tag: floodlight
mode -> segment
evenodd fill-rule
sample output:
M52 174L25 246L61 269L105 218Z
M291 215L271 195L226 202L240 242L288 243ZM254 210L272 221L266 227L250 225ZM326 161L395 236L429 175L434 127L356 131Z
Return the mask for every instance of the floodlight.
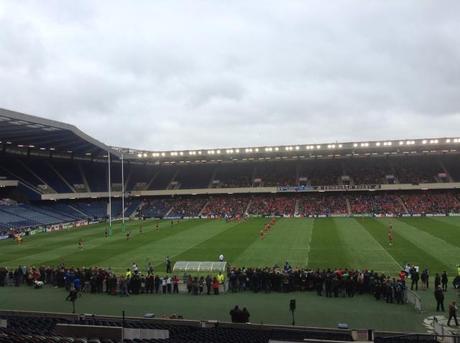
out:
M400 140L399 145L403 145L404 143L405 142L401 141Z
M273 148L276 150L274 151L279 151L279 148L277 147Z
M427 142L427 140L423 140L422 143L422 144L426 144Z
M48 148L50 149L48 150L55 151L55 148L51 147L52 148Z
M222 152L219 150L217 150L216 153L219 154Z
M341 147L344 145L340 144L338 146L339 148L343 148Z
M162 156L164 157L166 155L165 152L162 152L161 155Z
M376 146L380 146L382 144L380 142L376 142Z
M239 149L235 149L235 152L238 153L241 151Z
M446 139L446 143L450 143L451 141L451 139Z
M357 147L358 145L359 144L355 143L354 142L353 147Z
M322 147L319 145L317 145L316 148L319 149Z
M29 145L29 148L35 148L35 146L33 145Z
M259 149L257 148L253 149L256 151L254 152L259 152Z
M296 145L295 150L299 150L299 146L297 146Z
M143 157L147 157L147 153L145 153L144 152Z
M24 145L20 144L18 145L16 145L20 148L24 147Z

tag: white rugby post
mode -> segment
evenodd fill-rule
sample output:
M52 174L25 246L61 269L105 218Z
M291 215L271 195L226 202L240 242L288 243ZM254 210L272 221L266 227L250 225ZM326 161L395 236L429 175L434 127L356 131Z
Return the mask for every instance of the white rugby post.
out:
M112 233L112 210L111 191L111 166L110 151L107 151L108 155L108 191L109 215L109 234L111 237Z
M122 151L121 156L121 167L122 185L122 231L125 232L125 189L124 170L124 156Z

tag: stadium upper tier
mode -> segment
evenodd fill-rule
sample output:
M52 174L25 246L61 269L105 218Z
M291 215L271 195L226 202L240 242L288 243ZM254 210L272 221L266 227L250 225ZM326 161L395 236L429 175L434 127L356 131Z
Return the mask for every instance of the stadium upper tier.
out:
M74 197L106 197L108 188L108 153L113 157L110 168L112 184L111 190L120 197L122 189L121 156L123 156L125 191L135 195L165 195L202 193L222 193L231 188L233 193L248 193L277 192L279 187L300 187L304 190L313 190L318 187L347 187L358 188L362 185L376 185L369 188L390 190L403 189L396 185L443 185L429 188L457 188L460 177L460 153L456 150L460 144L460 138L446 138L411 140L323 144L275 147L264 147L158 152L139 152L131 149L111 148L84 134L74 126L28 115L0 109L0 187L17 185L17 189L29 199L70 199Z
M457 188L456 182L460 182L460 160L457 155L428 155L426 156L391 156L379 158L315 160L273 161L248 161L244 163L211 163L200 165L159 165L131 163L125 163L124 170L126 192L139 195L149 195L141 192L154 192L150 195L170 195L177 191L195 190L200 189L213 194L220 189L240 189L241 193L266 190L267 187L301 187L305 190L323 186L358 187L371 184L374 190L384 184L389 189L397 189L401 184L419 185L419 189L426 184L443 186L438 188ZM0 179L17 181L19 189L31 199L53 199L52 194L68 194L69 199L78 194L92 194L92 196L107 196L101 193L107 192L108 182L107 163L89 160L48 158L2 153L0 157ZM112 191L118 195L122 188L121 164L118 160L111 164Z

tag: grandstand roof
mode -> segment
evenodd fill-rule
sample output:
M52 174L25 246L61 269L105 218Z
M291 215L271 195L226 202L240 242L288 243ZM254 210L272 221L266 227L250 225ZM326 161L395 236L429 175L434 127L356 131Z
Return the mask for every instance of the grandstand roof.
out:
M125 158L152 161L159 164L197 162L201 163L231 161L259 161L293 159L360 157L372 157L392 155L412 155L457 153L460 146L460 137L444 137L442 138L429 138L390 140L322 143L274 146L244 147L173 151L150 151L116 148L124 154Z
M71 155L91 157L101 157L106 156L108 151L117 156L120 154L104 144L80 131L77 127L69 124L12 111L0 108L0 145L3 151L16 150L20 150L53 154L60 155Z
M82 156L86 158L96 158L106 157L108 151L116 157L123 155L125 159L141 161L158 164L222 162L251 161L259 161L293 159L356 157L370 157L390 155L457 153L460 146L460 137L426 138L391 140L321 143L275 146L268 146L185 150L179 151L163 151L141 150L117 147L110 147L87 135L73 125L8 110L0 108L0 149L7 152L39 154L47 154L55 156Z

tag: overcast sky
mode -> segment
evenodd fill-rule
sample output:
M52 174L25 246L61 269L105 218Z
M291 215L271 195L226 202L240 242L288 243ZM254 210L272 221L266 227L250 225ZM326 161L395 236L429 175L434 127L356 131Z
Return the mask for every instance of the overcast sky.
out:
M313 143L394 138L414 138L460 135L460 1L309 1L227 0L205 1L60 1L0 1L0 107L71 123L106 144L154 150Z

